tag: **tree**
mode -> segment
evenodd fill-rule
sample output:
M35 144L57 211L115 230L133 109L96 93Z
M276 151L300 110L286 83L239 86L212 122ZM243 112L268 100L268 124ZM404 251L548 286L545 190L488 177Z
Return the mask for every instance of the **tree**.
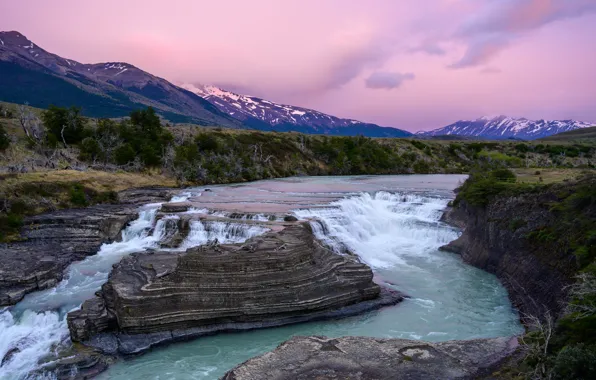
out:
M40 120L31 110L27 102L23 105L18 105L18 116L19 122L24 132L29 140L35 144L39 144L43 140L45 133Z
M66 148L68 144L76 144L82 141L85 136L86 121L80 113L80 108L74 107L66 108L58 107L51 105L48 110L43 112L42 117L45 126L48 131L48 135L54 135L55 139L62 142Z

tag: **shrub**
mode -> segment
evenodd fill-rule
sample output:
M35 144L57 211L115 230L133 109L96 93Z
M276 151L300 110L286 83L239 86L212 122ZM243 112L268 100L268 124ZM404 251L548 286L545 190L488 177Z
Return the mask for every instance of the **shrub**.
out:
M133 161L136 156L136 152L130 144L124 144L120 146L115 150L115 160L118 165L125 165Z
M88 138L83 139L79 147L80 149L80 158L83 160L88 160L92 161L96 159L103 153L99 144L96 139L90 137L86 137Z
M84 191L83 187L79 184L74 184L70 190L69 194L70 198L70 202L74 205L79 206L87 206L88 204L87 198Z
M583 344L576 344L578 345L567 346L562 349L558 354L555 360L553 371L553 378L563 380L588 379L596 379L596 348L593 346L586 346Z
M516 181L516 177L515 173L511 170L506 168L499 168L501 169L496 169L494 170L490 173L491 177L498 181L510 182L514 182Z
M48 135L52 135L49 142L54 143L57 141L69 144L75 144L80 142L85 136L86 121L80 114L80 108L72 107L67 109L51 105L48 109L42 113L42 118L44 125L48 131Z
M11 140L3 126L0 123L0 151L4 151L5 150L10 146Z

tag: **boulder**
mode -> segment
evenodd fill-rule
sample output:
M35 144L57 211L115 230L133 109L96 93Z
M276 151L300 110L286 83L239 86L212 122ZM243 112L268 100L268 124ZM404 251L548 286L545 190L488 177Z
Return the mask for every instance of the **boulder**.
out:
M138 253L123 259L113 270L96 299L86 301L81 309L70 313L67 318L72 340L84 343L110 353L132 354L144 351L156 345L222 331L236 331L330 318L338 318L397 303L404 298L399 292L383 289L373 281L373 274L370 268L353 257L338 255L325 248L316 241L308 224L297 224L277 232L271 232L249 240L244 244L219 245L215 244L189 249L185 253L159 252Z
M161 212L164 213L174 213L185 212L189 210L192 206L192 204L188 202L176 202L172 203L166 203L162 204L161 208Z
M516 338L499 338L435 343L398 339L383 339L367 337L352 337L332 338L312 336L314 337L295 337L283 343L273 351L247 361L229 371L223 376L222 380L296 380L319 379L367 380L434 379L466 379L477 378L488 375L514 352L518 346Z

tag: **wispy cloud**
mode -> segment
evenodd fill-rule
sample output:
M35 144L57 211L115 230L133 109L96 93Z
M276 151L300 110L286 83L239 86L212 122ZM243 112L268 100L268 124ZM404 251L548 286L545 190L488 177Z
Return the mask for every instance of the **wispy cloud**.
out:
M400 87L405 81L414 79L415 75L411 73L385 72L373 72L369 77L365 79L365 83L367 88L376 89L392 89Z
M454 37L464 42L467 46L466 51L461 59L450 66L457 69L482 65L489 61L523 34L557 21L581 16L591 12L596 12L596 1L592 0L501 0L488 2L482 11L467 18L457 32Z

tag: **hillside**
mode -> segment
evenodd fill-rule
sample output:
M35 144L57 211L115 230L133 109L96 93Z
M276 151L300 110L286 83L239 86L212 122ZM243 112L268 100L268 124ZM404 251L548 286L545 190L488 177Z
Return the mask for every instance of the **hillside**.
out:
M242 121L245 125L254 129L284 132L292 131L313 134L340 135L346 136L355 135L361 135L369 137L403 137L412 135L411 133L397 128L383 127L377 125L356 120L340 118L317 111L295 106L280 104L252 96L242 95L227 91L214 86L197 86L186 83L183 87L210 101L220 110Z
M542 141L555 141L559 142L566 141L580 141L584 142L589 143L589 142L596 143L596 126L561 133L543 138Z
M85 64L50 53L37 45L18 32L0 32L0 79L0 100L15 103L28 103L33 106L45 108L52 104L65 107L75 105L81 107L84 115L91 117L118 117L128 115L132 110L152 105L164 118L174 122L191 122L203 125L216 125L234 128L242 127L240 122L221 112L208 101L165 80L150 74L128 63L116 62Z

